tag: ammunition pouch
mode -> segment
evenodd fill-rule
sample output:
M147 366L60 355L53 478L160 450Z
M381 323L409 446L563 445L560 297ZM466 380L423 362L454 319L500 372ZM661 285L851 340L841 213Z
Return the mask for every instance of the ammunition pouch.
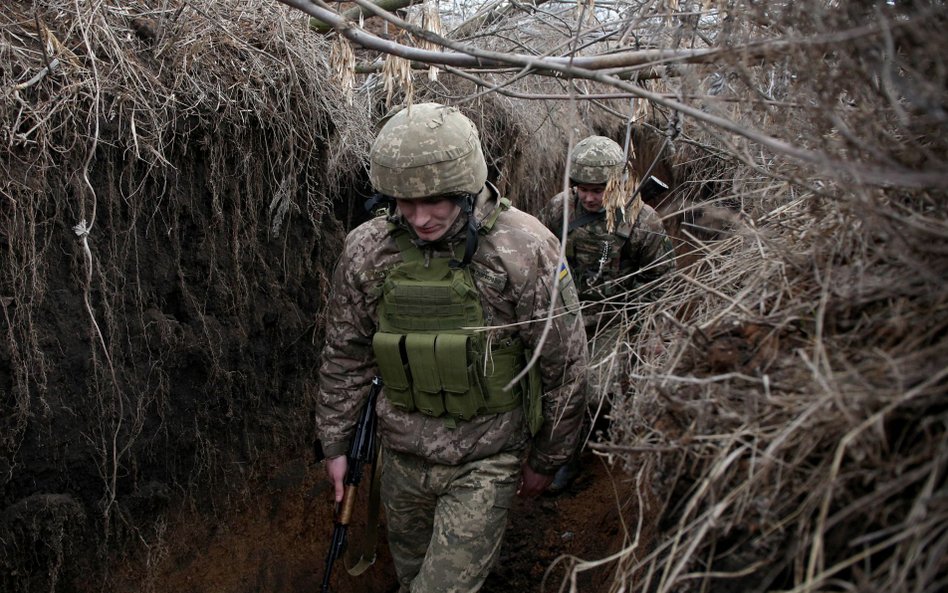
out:
M480 415L508 412L523 404L528 411L536 407L536 402L528 403L529 396L533 382L538 383L535 392L539 392L538 375L529 376L515 384L509 391L503 388L524 368L526 352L518 340L495 348L485 355L474 348L472 336L460 334L399 334L380 332L373 337L373 345L379 370L385 384L385 392L394 407L407 412L417 411L435 417L446 415L458 420L469 420Z
M531 433L535 433L542 422L539 372L533 369L509 390L503 389L525 368L528 353L519 339L505 338L487 349L484 337L477 329L484 327L484 316L477 290L469 267L452 267L448 258L425 259L420 249L413 245L405 232L390 227L404 260L388 272L382 284L379 308L379 331L373 336L373 348L386 396L394 407L405 412L417 412L434 417L444 417L446 422L467 421L481 415L504 413L523 406Z

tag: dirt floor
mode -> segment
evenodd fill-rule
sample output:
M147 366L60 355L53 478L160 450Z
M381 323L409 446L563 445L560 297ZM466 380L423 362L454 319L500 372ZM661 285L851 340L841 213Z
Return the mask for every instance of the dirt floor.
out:
M262 486L247 506L213 522L184 510L174 517L161 545L154 546L152 569L146 574L120 574L118 591L137 593L144 591L175 591L181 593L310 593L320 588L331 525L331 505L328 482L322 477L321 468L303 460L294 460L276 469L271 479ZM599 559L616 550L623 537L615 491L628 492L601 460L588 453L584 459L585 470L569 490L557 495L546 495L534 500L517 500L498 565L483 587L483 593L558 591L564 572L564 554L581 559ZM377 563L359 578L346 575L341 562L335 566L332 582L333 593L393 593L398 589L382 531ZM578 591L599 592L609 571L609 567L580 574ZM626 525L634 518L624 514Z
M622 525L634 524L635 519L626 505L628 496L622 496L621 504L615 492L629 493L626 477L615 473L597 456L586 454L583 459L584 471L569 489L557 495L544 495L534 500L519 500L514 509L499 562L482 589L482 593L504 593L515 592L534 593L558 591L571 560L599 560L620 549L624 533ZM604 583L614 565L607 566L580 573L577 580L577 591L596 593L608 590Z

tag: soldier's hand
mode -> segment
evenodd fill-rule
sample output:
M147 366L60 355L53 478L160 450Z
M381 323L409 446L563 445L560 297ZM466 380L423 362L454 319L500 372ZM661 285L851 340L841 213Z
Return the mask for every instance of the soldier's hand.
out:
M517 493L520 497L529 498L536 497L546 490L549 485L553 481L554 475L549 475L538 473L531 468L528 463L524 462L522 466L522 472L521 481Z
M334 494L336 503L340 503L344 495L344 480L346 475L348 464L346 455L342 455L326 459L326 467L328 476L334 487Z

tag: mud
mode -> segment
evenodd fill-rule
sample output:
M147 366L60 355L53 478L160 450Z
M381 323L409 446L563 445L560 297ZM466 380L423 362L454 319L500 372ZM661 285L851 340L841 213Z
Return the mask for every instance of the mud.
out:
M170 522L150 569L142 571L140 563L130 563L117 571L115 592L154 591L252 593L306 593L320 590L328 541L332 528L332 505L329 484L312 460L296 459L275 468L272 477L260 485L240 510L213 519L183 508L169 515ZM613 473L600 459L588 453L584 458L584 471L568 491L531 500L516 499L499 562L481 590L486 593L557 591L571 558L596 561L619 549L624 538L623 525L636 526L635 511L624 504L628 502L629 487L626 479ZM398 589L385 538L383 518L376 562L365 574L355 577L346 574L341 561L333 569L332 588L333 593L395 593ZM601 591L613 565L579 573L577 591ZM359 526L352 528L357 539Z

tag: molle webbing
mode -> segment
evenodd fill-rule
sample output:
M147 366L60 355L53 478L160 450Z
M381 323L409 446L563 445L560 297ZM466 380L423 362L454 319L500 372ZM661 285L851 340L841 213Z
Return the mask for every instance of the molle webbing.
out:
M628 240L637 221L641 206L634 207L642 201L637 197L623 215L623 219L613 232L608 232L602 222L606 216L605 211L589 212L582 208L578 195L574 189L572 212L573 218L568 227L568 237L565 249L566 259L576 276L581 298L590 298L586 293L593 285L608 283L621 275L622 251Z
M450 420L469 420L479 415L507 412L523 405L530 386L524 380L506 392L503 388L525 367L525 352L520 340L507 340L486 352L484 336L473 329L484 325L484 317L476 287L469 267L451 267L449 258L442 257L426 259L424 252L412 243L406 231L392 229L403 261L390 272L383 283L379 309L379 330L373 338L373 347L388 398L395 407L405 411L417 411L434 417L445 416ZM494 214L481 226L489 231L496 219Z
M567 233L570 233L576 229L590 223L604 219L606 215L605 211L599 211L593 212L585 211L583 214L573 219L569 224L567 228Z
M469 420L479 415L507 412L524 404L524 383L517 383L509 392L503 389L525 365L525 352L518 340L509 346L493 350L486 357L471 348L472 337L455 334L396 334L380 332L374 336L373 344L381 374L389 379L385 382L386 395L395 407L407 412L416 411L435 417L444 415L461 420Z
M380 329L384 332L389 325L405 332L436 332L440 330L457 330L462 327L478 327L483 325L483 313L469 272L451 268L447 258L433 258L426 263L423 252L413 245L406 232L398 232L395 238L404 262L385 278L382 288L382 301L380 305Z

